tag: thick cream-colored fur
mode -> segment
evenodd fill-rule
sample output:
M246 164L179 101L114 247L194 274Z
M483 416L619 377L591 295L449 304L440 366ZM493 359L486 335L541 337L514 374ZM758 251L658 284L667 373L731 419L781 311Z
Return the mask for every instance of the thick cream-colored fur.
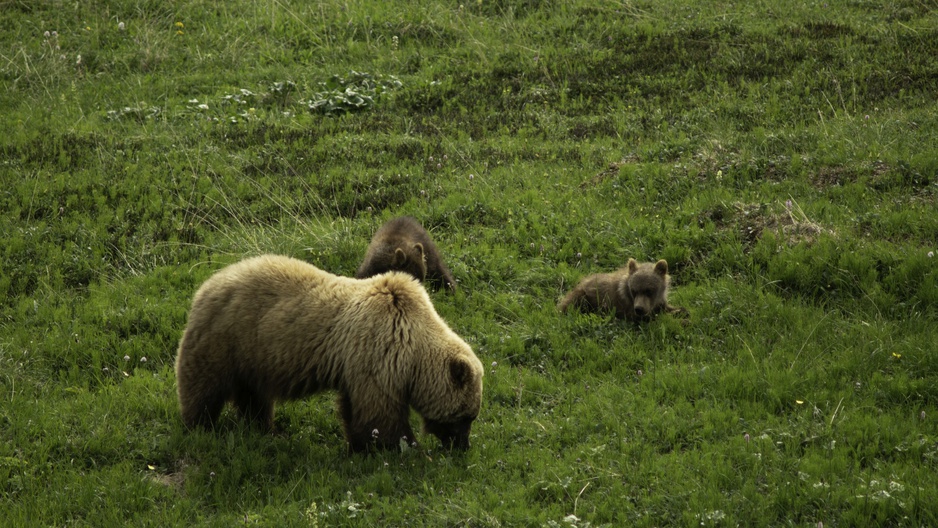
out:
M346 435L352 450L364 450L371 444L393 448L400 440L415 441L408 419L410 405L424 418L425 428L453 446L468 447L469 427L480 409L483 367L468 345L454 333L437 314L424 288L408 274L392 272L361 280L335 276L302 261L282 256L267 255L251 258L222 269L206 281L196 293L176 361L177 385L183 419L187 426L213 425L226 401L232 401L246 417L272 428L274 401L299 398L324 390L337 390Z

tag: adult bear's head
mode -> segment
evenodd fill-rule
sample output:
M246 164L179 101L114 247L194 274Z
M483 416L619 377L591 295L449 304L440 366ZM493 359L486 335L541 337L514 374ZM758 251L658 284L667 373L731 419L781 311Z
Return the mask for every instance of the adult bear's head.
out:
M388 348L394 350L384 356L389 366L384 371L395 374L388 381L389 386L399 383L405 384L403 392L408 402L423 418L424 432L437 436L446 448L469 449L471 425L480 412L484 370L482 364L468 344L452 331L437 313L427 292L420 283L400 272L392 272L380 276L374 283L373 291L380 294L388 314L384 319L386 327L379 332L389 340Z
M415 350L414 365L415 371L411 395L411 404L423 418L423 431L438 436L444 447L465 450L471 446L469 438L472 424L479 414L481 406L484 370L481 362L466 343L448 327L442 319L434 312L420 328L422 346Z
M446 448L466 450L471 446L469 438L472 424L479 414L481 403L483 368L481 363L467 346L465 350L444 360L442 373L437 365L437 372L441 379L432 384L431 404L422 414L424 422L424 432L437 436Z

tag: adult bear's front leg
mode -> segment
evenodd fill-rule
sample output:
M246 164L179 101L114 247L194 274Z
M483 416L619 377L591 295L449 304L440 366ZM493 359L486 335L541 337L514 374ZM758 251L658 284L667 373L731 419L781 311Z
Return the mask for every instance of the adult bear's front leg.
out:
M402 440L409 445L416 445L416 439L409 422L409 405L401 403L384 402L385 409L366 408L363 403L355 401L348 393L340 393L338 400L338 404L350 453L366 452L375 449L398 449Z

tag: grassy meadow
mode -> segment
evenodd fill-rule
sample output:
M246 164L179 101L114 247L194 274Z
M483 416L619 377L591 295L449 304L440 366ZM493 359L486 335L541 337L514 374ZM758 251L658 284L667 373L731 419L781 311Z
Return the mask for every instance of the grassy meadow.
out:
M938 7L935 0L790 2L531 0L110 1L0 0L0 525L5 526L651 526L938 526ZM420 434L420 448L349 457L331 393L278 406L276 436L248 427L228 408L215 432L185 432L177 408L173 362L193 292L217 268L268 251L295 256L336 274L353 275L376 228L402 213L415 216L429 229L460 285L458 293L430 292L437 310L487 366L483 407L466 454L442 452L437 439ZM691 313L638 326L596 314L558 314L555 302L583 276L621 267L629 257L670 262L673 302Z

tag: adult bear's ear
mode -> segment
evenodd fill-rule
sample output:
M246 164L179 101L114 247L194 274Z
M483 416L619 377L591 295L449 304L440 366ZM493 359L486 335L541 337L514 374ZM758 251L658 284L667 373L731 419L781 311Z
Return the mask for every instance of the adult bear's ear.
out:
M666 260L662 259L657 261L654 268L657 273L662 276L666 275L668 272L668 264Z
M450 376L455 386L460 389L466 386L471 381L472 375L470 366L465 362L458 359L453 359L449 363Z

